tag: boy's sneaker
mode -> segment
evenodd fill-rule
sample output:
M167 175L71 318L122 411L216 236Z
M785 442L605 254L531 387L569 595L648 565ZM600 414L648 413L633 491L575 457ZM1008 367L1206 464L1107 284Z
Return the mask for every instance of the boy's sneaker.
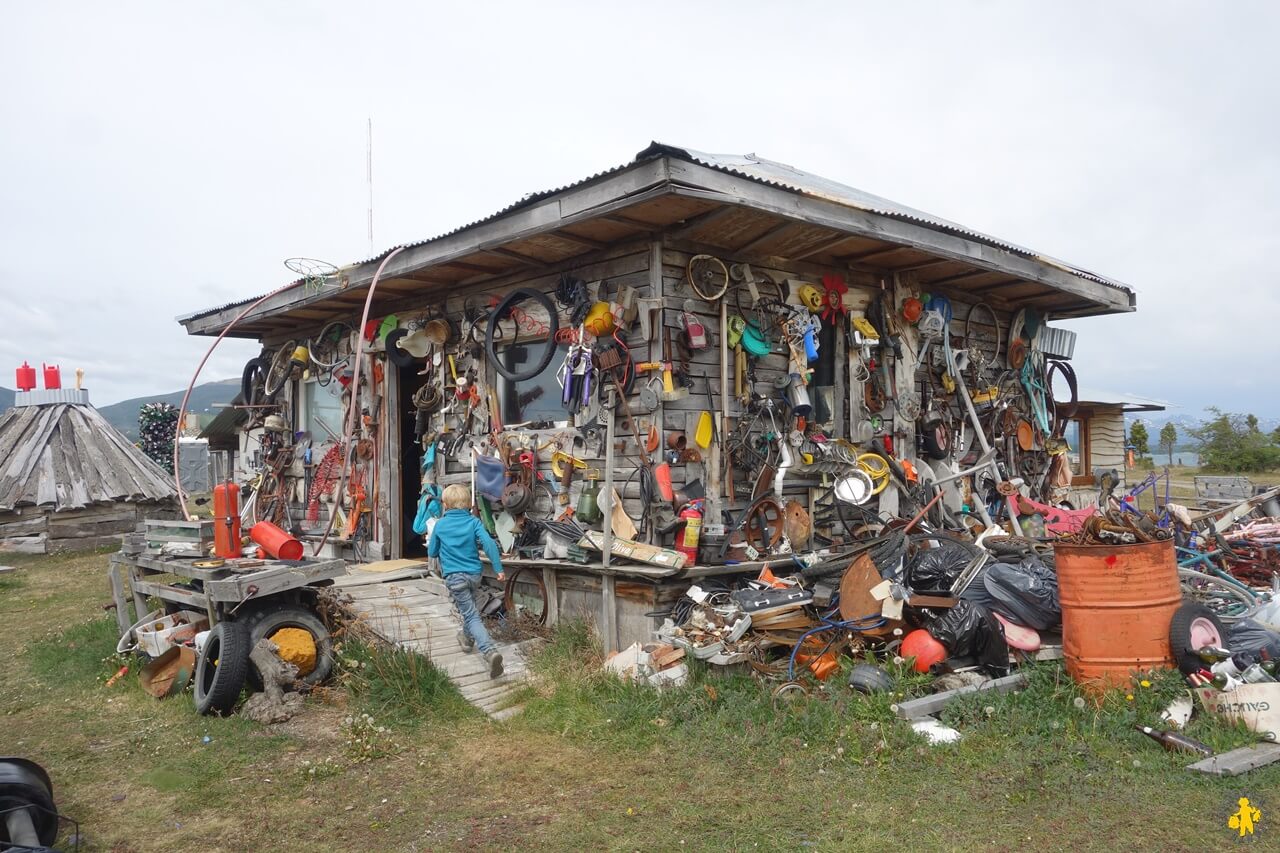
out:
M469 636L467 632L463 629L458 631L457 637L460 647L465 651L469 652L473 650L475 646L475 640Z
M489 666L489 673L491 678L495 678L500 677L503 673L503 658L501 653L496 651L485 652L484 657Z

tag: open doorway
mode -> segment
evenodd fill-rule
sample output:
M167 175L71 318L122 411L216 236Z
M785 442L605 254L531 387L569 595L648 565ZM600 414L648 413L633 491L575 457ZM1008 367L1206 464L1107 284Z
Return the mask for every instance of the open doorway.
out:
M427 550L423 537L413 532L413 525L422 486L422 469L423 447L416 433L417 420L413 403L414 394L427 382L428 377L419 375L420 364L415 363L410 366L398 368L398 385L400 408L399 418L401 457L399 463L401 487L401 500L402 530L401 555L405 558L426 558Z

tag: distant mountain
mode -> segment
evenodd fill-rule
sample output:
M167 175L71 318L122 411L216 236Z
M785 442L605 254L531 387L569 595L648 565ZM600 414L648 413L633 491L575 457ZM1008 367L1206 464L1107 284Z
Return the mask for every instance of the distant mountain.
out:
M13 406L15 391L6 388L0 387L0 412L4 411Z
M176 407L181 403L185 389L177 391L134 398L99 408L100 413L114 426L132 440L137 439L139 409L145 404L153 402L166 402ZM188 411L197 414L218 414L224 406L230 404L239 391L240 381L235 378L201 384L193 387L188 404Z

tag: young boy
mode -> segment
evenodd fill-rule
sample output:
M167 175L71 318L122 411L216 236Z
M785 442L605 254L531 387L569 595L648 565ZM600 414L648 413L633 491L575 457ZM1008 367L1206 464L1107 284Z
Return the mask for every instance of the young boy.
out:
M490 678L498 678L503 673L503 660L485 627L476 606L474 596L481 584L482 567L476 546L482 547L489 558L500 582L505 580L499 549L480 521L471 514L470 492L464 484L452 484L445 488L440 499L445 512L432 529L428 546L428 556L439 559L445 583L463 620L463 628L458 634L459 644L466 652L478 647L489 667Z

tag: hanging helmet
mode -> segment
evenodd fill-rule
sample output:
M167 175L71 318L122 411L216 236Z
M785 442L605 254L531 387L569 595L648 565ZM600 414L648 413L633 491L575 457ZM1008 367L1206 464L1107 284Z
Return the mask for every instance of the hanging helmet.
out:
M614 329L614 318L608 302L596 302L591 307L583 324L588 331L596 337L607 337Z

